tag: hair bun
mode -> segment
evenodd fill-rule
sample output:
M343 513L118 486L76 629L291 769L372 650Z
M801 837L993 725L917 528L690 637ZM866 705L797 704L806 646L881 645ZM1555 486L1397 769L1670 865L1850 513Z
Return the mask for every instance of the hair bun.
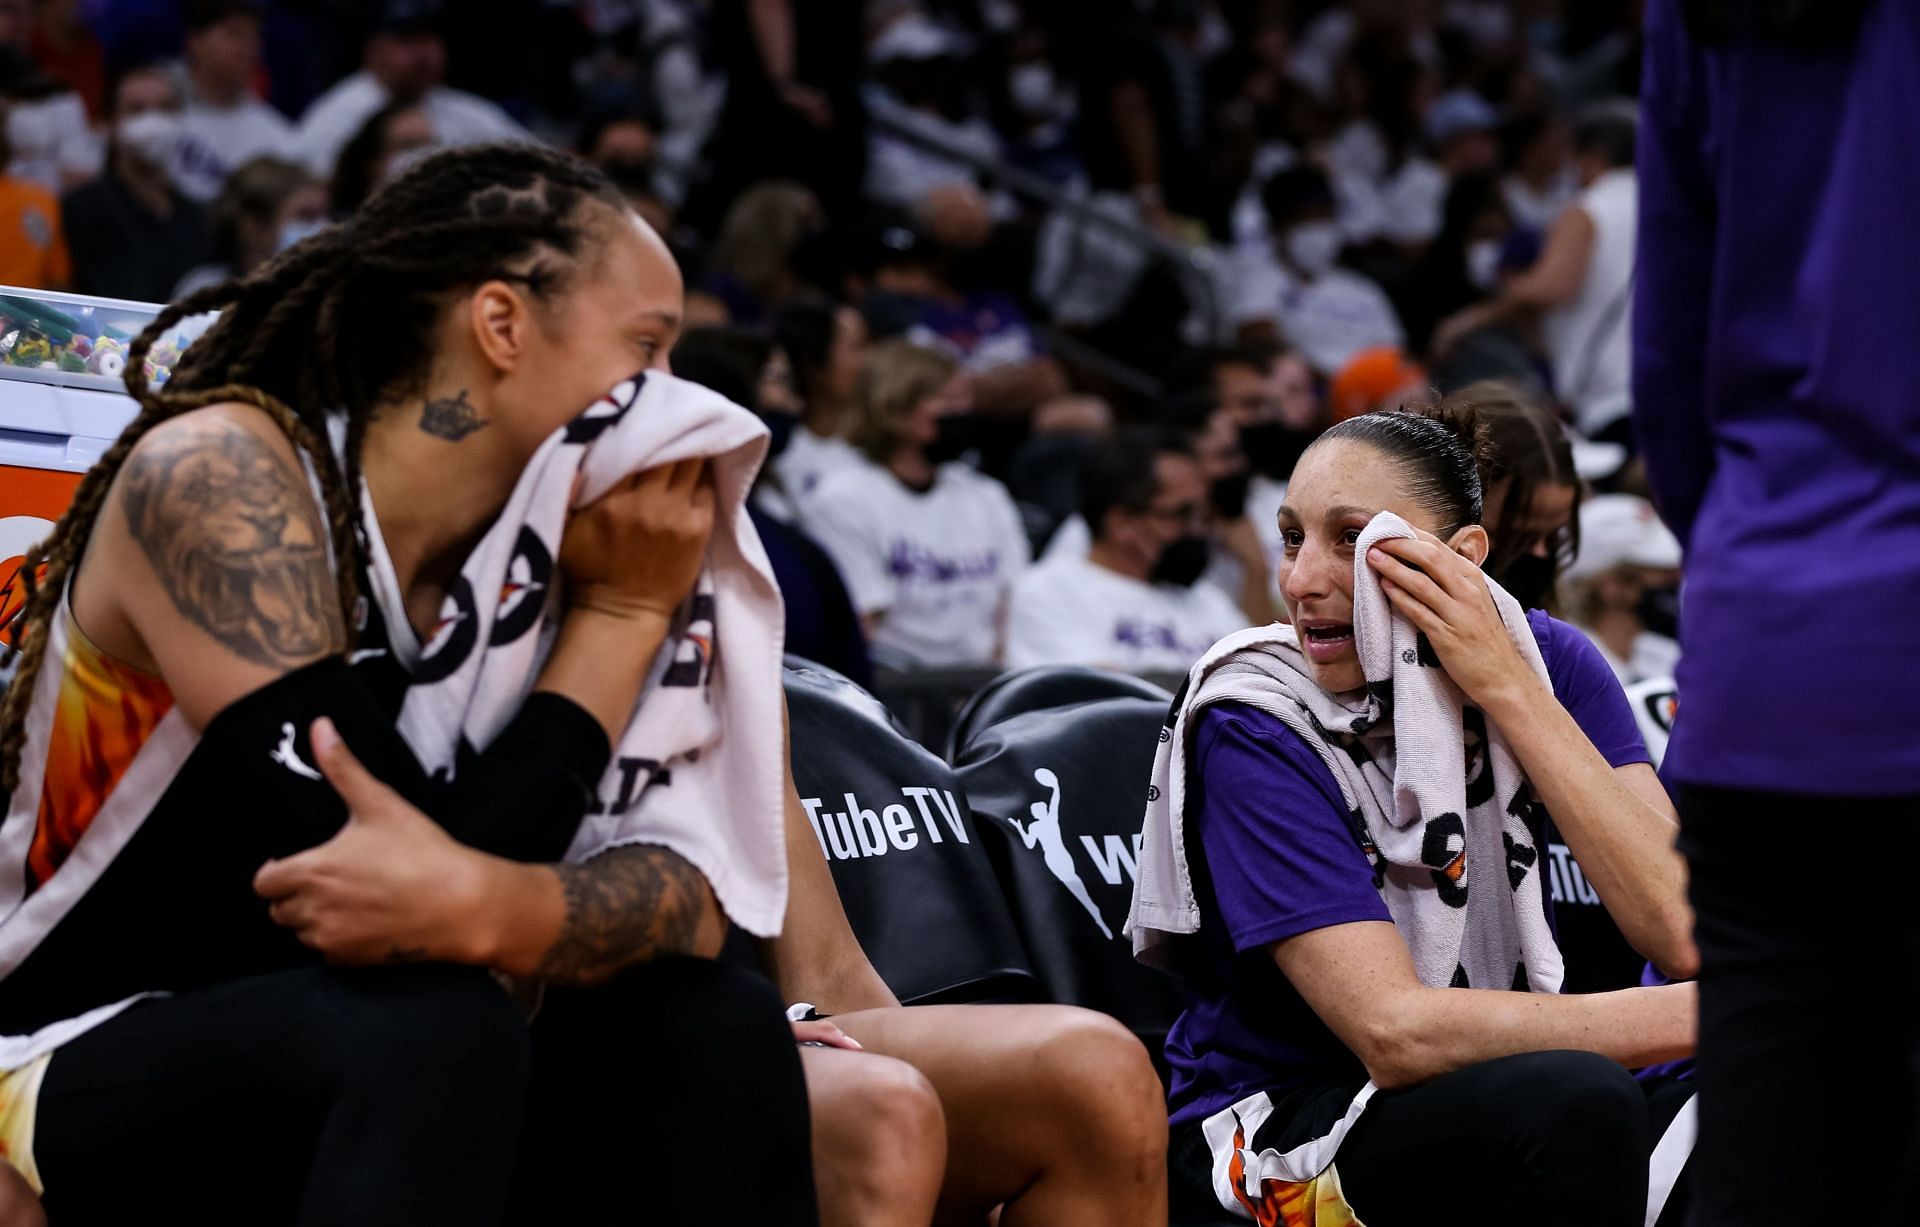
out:
M1504 385L1481 383L1432 401L1404 406L1404 411L1431 420L1445 429L1471 457L1480 473L1483 487L1490 487L1506 475L1504 460L1489 423L1479 407L1484 398L1477 394L1491 392L1509 400L1513 394Z

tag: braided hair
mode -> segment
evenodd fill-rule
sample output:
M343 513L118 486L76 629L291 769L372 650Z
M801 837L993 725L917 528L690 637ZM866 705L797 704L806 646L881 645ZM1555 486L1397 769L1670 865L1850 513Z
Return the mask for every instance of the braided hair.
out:
M566 287L599 234L589 201L625 212L623 197L597 169L570 155L528 143L463 147L429 157L375 193L352 218L301 241L251 275L188 295L165 308L129 348L125 379L140 412L80 483L70 506L46 540L29 552L20 570L26 600L15 638L20 667L0 706L0 792L11 794L18 784L26 715L49 638L48 627L114 480L135 445L159 423L221 401L251 404L270 416L312 464L324 497L344 624L353 635L362 549L355 509L361 442L375 405L417 393L430 371L436 323L452 295L492 279L513 281L541 300ZM181 355L165 388L154 387L143 368L151 347L184 320L215 309L221 317ZM330 419L345 418L344 464L329 443Z

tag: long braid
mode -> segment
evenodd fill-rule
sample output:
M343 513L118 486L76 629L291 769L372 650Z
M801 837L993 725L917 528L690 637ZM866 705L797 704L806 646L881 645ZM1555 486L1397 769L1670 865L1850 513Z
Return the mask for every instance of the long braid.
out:
M413 394L431 366L434 327L450 296L493 278L513 279L541 298L565 280L591 236L580 206L589 199L624 212L622 195L597 170L567 155L529 144L453 149L424 160L367 201L351 221L307 238L247 278L208 288L167 307L129 348L125 383L141 411L81 482L68 510L47 540L30 552L20 572L26 600L18 623L19 670L0 704L0 791L16 790L28 711L44 659L51 621L112 485L129 454L150 430L173 417L214 403L246 403L264 411L312 463L327 511L343 620L351 638L357 626L358 572L364 560L357 517L361 446L375 406ZM220 318L182 353L165 388L151 387L143 366L154 345L183 320L215 309ZM329 443L329 418L339 412L347 418L344 463Z

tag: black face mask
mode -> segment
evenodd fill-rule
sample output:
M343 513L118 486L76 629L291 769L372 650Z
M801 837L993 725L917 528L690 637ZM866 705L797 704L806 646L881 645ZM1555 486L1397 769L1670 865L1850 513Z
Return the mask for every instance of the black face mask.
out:
M798 414L761 410L759 416L770 432L770 444L767 458L769 462L779 457L789 445L800 419Z
M1252 473L1247 470L1216 479L1209 488L1209 501L1216 515L1226 519L1238 519L1244 514Z
M1210 541L1206 535L1184 535L1169 543L1162 551L1149 577L1152 582L1172 584L1183 587L1191 587L1206 572L1210 559Z
M932 463L941 464L956 460L980 446L983 436L982 421L971 412L946 416L939 419L936 438L925 447L926 458Z
M1524 609L1544 608L1555 578L1556 566L1552 558L1529 552L1509 564L1504 575L1498 576L1498 581Z
M1644 590L1637 607L1639 617L1644 627L1649 631L1675 640L1679 640L1680 592L1678 585L1649 587Z
M1319 437L1318 430L1297 430L1278 422L1262 422L1241 428L1239 433L1242 448L1253 470L1275 480L1288 480L1302 454Z

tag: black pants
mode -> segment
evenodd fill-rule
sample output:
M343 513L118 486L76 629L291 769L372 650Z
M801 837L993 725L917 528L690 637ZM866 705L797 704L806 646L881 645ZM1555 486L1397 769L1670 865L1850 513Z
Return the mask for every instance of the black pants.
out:
M65 1227L157 1221L310 1227L498 1223L511 1196L514 1223L681 1225L732 1221L810 1225L816 1218L804 1085L798 1054L773 989L752 974L700 960L676 959L638 967L605 986L551 992L531 1031L499 987L478 970L442 967L289 971L142 1003L56 1052L41 1091L35 1143L50 1220Z
M1615 1062L1591 1053L1552 1050L1491 1060L1445 1074L1419 1086L1376 1093L1338 1150L1336 1165L1347 1201L1367 1227L1640 1227L1646 1212L1649 1156L1692 1092L1685 1084L1658 1080L1640 1083ZM1211 1159L1197 1123L1175 1131L1172 1160L1177 1212L1197 1218L1196 1180L1217 1217L1210 1186ZM1272 1120L1250 1142L1254 1149L1288 1149L1300 1139L1285 1137L1287 1122ZM1331 1093L1332 1106L1313 1104L1306 1113L1326 1124L1351 1099L1352 1089ZM1684 1176L1673 1189L1659 1222L1679 1223L1687 1188Z
M497 1222L523 1113L527 1059L526 1024L501 989L478 970L434 966L356 970L306 969L277 973L140 1003L55 1052L40 1091L34 1146L50 1221L68 1226L169 1221L217 1224L382 1225Z
M1920 912L1904 882L1903 857L1920 815L1920 798L1869 800L1684 787L1681 792L1682 832L1700 952L1700 1134L1696 1157L1692 1225L1759 1227L1829 1218L1865 1224L1912 1222L1920 1204L1920 1161L1916 1160L1916 1116L1920 1083Z
M559 1224L678 1227L721 1223L807 1225L817 1222L806 1092L800 1057L778 995L766 980L751 972L706 960L682 958L642 965L607 986L549 990L531 1029L533 1054L529 1106L509 1217L515 1227L547 1227Z

